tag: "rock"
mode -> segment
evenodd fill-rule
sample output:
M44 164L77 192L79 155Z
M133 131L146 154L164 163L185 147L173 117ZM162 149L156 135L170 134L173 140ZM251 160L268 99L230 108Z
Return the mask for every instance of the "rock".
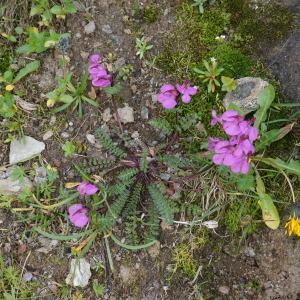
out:
M229 93L227 93L223 101L223 105L227 108L231 102L232 103L238 106L242 110L246 113L248 113L257 109L259 105L258 104L258 98L263 89L269 84L265 81L259 78L248 77L244 77L237 80L237 86L235 90Z
M149 116L149 111L147 107L143 106L141 110L141 118L145 120L148 120Z
M96 147L96 148L100 149L102 148L101 146L97 141L94 135L90 134L87 134L86 137L89 143Z
M90 21L89 23L84 26L84 30L86 34L90 34L94 32L96 28L95 22L94 21Z
M76 287L78 287L78 286L83 288L87 286L89 282L89 280L91 276L90 265L86 259L85 258L81 258L79 259L72 259L71 262L71 266L69 274L67 275L66 282L69 285Z
M53 250L58 244L59 242L58 240L54 240L43 237L39 237L38 239L42 247L38 248L37 251L38 252L42 253L47 254Z
M171 176L170 174L166 173L162 173L161 172L160 177L163 181L169 181L169 180Z
M61 135L62 138L67 139L70 137L70 134L66 132L62 132Z
M129 282L133 275L132 272L131 268L127 267L128 266L121 265L119 275L124 283L125 283Z
M160 251L160 249L161 245L159 241L156 241L156 243L148 249L148 251L149 255L153 258L155 258L159 255Z
M111 109L110 108L106 108L103 113L102 116L103 121L106 123L110 121L112 117L111 113Z
M133 108L126 105L124 108L118 108L118 112L120 119L121 122L125 124L134 122L134 113Z
M54 115L52 115L50 119L49 125L52 126L56 123L56 116Z
M33 278L33 277L32 273L28 272L25 272L22 277L22 280L26 282L28 282L32 280Z
M103 28L101 28L104 33L109 34L109 35L113 33L113 32L110 25L106 24L101 27Z
M244 251L244 254L249 257L255 257L255 252L253 248L251 247L246 247Z
M42 142L40 142L29 136L24 136L24 137L18 140L16 140L12 141L10 145L9 162L11 164L15 164L29 160L40 154L45 148L45 144Z
M34 182L37 184L40 184L47 181L47 172L46 168L42 167L38 167L34 169L36 174L34 178Z
M220 286L218 289L219 292L224 295L228 295L230 291L229 287L225 286Z
M22 182L18 180L14 180L10 177L5 179L0 179L0 195L4 195L11 196L20 194L23 190L27 189L32 190L33 186L33 185L29 178L25 177L24 178Z
M132 138L134 139L138 139L140 136L138 131L134 131L131 135Z
M45 141L49 139L53 136L53 131L50 130L46 132L43 136L43 141Z

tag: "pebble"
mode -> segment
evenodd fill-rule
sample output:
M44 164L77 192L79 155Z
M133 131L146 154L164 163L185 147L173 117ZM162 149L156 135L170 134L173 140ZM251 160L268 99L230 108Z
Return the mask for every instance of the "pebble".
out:
M219 292L224 295L228 295L230 291L229 287L225 286L220 286L218 289Z
M107 34L112 34L113 32L110 25L107 24L102 26L102 31Z
M50 130L48 131L44 134L42 139L44 140L42 141L45 141L49 139L53 136L53 131Z
M169 180L171 176L170 174L166 173L161 173L160 176L161 179L165 181L169 181Z
M62 132L61 135L61 137L66 139L70 137L70 134L66 132Z
M56 116L54 115L52 116L51 116L50 120L49 125L52 126L56 123Z
M134 113L133 108L128 106L129 105L124 105L126 106L122 108L118 108L118 112L120 119L121 122L125 124L129 123L133 123L134 121Z
M32 273L28 272L25 272L22 277L23 281L28 282L32 280L33 278L33 277Z
M141 118L145 120L148 120L149 116L149 111L147 107L143 106L141 110Z
M94 32L96 28L95 22L94 21L90 21L89 23L84 26L84 30L86 34L90 34Z
M134 131L131 136L133 139L138 139L139 137L139 132L138 131Z
M106 108L103 113L102 116L103 121L106 123L110 121L112 117L111 113L111 109L110 108Z
M244 249L244 254L248 257L255 257L255 252L253 248L251 247L246 247L245 251Z
M71 266L69 274L67 275L66 282L69 285L76 287L80 287L84 288L85 287L89 284L89 280L91 276L90 264L89 263L85 258L82 258L78 259L72 259L71 262Z
M75 34L75 36L78 40L79 39L82 37L81 32L80 34L79 32Z

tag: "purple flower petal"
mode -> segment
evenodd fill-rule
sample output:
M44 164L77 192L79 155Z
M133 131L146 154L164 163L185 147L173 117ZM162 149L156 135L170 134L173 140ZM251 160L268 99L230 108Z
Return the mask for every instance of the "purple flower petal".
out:
M77 190L81 196L89 195L88 196L95 194L99 189L94 185L90 183L86 182L82 182L78 185Z
M81 205L83 204L74 204L68 208L69 218L70 222L77 227L81 228L85 226L89 221L89 219L87 215L88 210Z

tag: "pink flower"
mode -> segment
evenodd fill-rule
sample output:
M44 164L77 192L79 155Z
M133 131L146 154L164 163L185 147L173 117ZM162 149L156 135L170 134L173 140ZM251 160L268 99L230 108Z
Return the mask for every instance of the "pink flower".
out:
M82 228L89 222L89 219L87 215L88 211L82 204L74 204L68 208L68 213L69 219L72 224L77 227Z
M99 62L100 58L100 54L94 54L90 56L89 61L88 71L90 76L90 81L91 79L93 87L98 87L103 88L111 86L112 82L112 77L107 71Z
M214 152L213 161L216 165L223 165L229 167L233 173L238 173L247 174L250 168L249 159L251 155L255 153L255 148L253 143L258 137L258 130L252 126L253 120L245 120L243 116L239 115L237 111L231 110L225 112L219 117L217 116L216 111L213 110L211 124L213 126L219 123L221 124L223 129L228 136L230 140L222 140L215 138L210 138L208 144L208 149Z
M157 96L157 100L162 104L164 108L168 109L172 109L177 105L176 98L178 96L178 92L174 86L170 84L166 84L161 87L160 92Z
M186 79L182 85L177 84L176 87L177 91L182 95L182 101L185 103L189 103L191 100L191 95L195 95L197 92L197 87L191 87L189 81L187 80Z
M93 195L99 190L96 186L88 182L81 182L77 187L77 191L78 191L81 197L82 197L86 195L88 196Z

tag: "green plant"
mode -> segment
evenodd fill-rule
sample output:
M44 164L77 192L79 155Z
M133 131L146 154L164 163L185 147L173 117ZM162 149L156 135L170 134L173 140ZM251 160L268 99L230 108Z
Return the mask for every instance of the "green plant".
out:
M65 36L69 36L69 34L61 34L57 33L53 30L52 29L39 32L37 28L33 27L28 29L27 34L26 43L23 45L17 48L16 51L18 54L22 54L41 53L53 47L58 43L61 38Z
M76 153L76 147L73 142L67 141L66 141L62 147L62 148L64 152L64 156L67 157L72 155Z
M86 91L88 82L88 77L87 73L84 73L81 78L79 83L74 85L71 80L72 80L72 74L67 73L64 77L59 77L57 80L59 85L53 91L47 94L48 99L47 106L51 107L55 105L55 103L63 103L63 105L53 109L52 112L55 113L61 112L71 106L73 111L77 109L79 116L82 117L83 115L83 110L82 103L85 102L95 107L99 107L99 104L95 101L89 98L84 95Z
M145 39L145 37L141 37L143 38L136 38L136 43L135 47L137 51L136 54L141 59L143 59L145 55L146 52L153 48L153 45L149 45Z
M193 0L194 3L191 5L194 6L198 7L200 13L203 14L204 12L204 7L205 3L209 0Z
M207 84L207 88L209 93L213 93L216 91L217 87L220 87L220 81L219 77L220 75L224 70L224 69L218 66L217 61L213 58L212 57L210 62L203 60L203 64L204 64L206 70L202 70L198 68L194 68L194 70L198 75L199 73L199 77L202 81L202 82Z

